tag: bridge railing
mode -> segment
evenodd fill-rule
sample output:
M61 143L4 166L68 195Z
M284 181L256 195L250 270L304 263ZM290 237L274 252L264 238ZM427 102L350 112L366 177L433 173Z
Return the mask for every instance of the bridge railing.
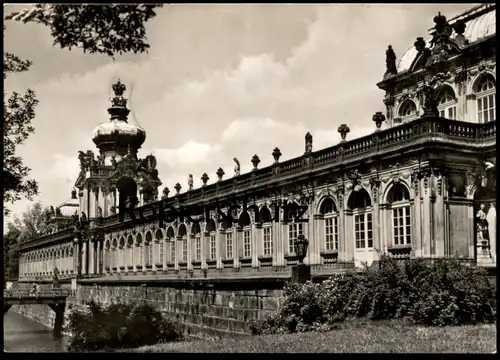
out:
M38 297L42 297L46 298L48 297L52 297L71 296L71 289L65 289L61 288L59 289L42 289L38 290L30 289L22 289L4 290L3 294L4 298L17 298Z

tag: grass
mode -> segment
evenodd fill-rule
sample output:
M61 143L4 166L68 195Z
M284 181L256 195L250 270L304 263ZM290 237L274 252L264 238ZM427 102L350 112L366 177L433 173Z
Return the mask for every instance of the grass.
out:
M447 327L429 327L417 326L396 321L386 321L374 322L362 321L348 322L340 324L338 329L327 332L314 332L295 334L252 336L242 339L198 340L161 344L133 349L132 352L199 353L491 353L496 352L496 324Z

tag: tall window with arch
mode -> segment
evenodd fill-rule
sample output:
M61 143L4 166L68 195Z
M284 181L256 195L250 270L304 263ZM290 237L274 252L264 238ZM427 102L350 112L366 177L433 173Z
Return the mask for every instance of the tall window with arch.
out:
M187 230L185 224L180 224L178 231L178 238L181 242L182 246L182 263L187 263L188 261L188 247Z
M174 265L176 261L176 245L175 241L176 241L174 229L171 225L167 230L166 236L169 248L168 263L172 265Z
M370 197L365 188L357 191L353 191L348 202L348 208L352 211L354 226L355 248L357 250L373 249L373 235L372 212L372 206Z
M112 248L111 263L111 267L114 269L112 270L116 270L117 266L117 250L118 242L116 238L114 238L112 242Z
M163 263L164 251L163 246L164 248L163 239L163 234L161 230L162 229L157 229L155 233L155 245L157 248L157 257L156 262L158 265L162 265Z
M250 216L247 211L243 211L240 216L239 219L239 225L243 230L243 258L251 258L252 254L252 240L251 221Z
M439 90L437 94L437 100L439 115L441 117L456 120L456 107L457 101L453 89L449 86L445 85Z
M150 231L149 230L146 234L145 239L145 251L144 249L145 265L148 266L152 266L153 264L153 246L152 235Z
M402 103L399 108L398 113L399 116L403 122L405 122L414 119L417 115L417 110L414 101L407 99L402 102Z
M485 74L476 81L475 88L477 107L477 117L479 123L485 123L496 120L496 101L495 97L496 93L496 82L494 77L490 74Z
M325 251L328 252L338 250L339 236L339 228L338 215L334 200L328 197L323 200L320 207L319 212L323 219L324 225L324 231Z
M135 255L136 264L135 264L137 268L142 268L143 264L144 255L143 246L143 241L141 233L136 234L136 242L135 240L136 250L136 257Z
M206 233L208 236L208 260L211 261L215 261L217 256L217 246L216 227L215 220L211 219L207 222L206 227Z
M119 243L119 263L118 263L120 268L125 267L125 259L126 245L125 238L123 237L121 237Z
M131 269L133 268L134 264L133 254L134 252L134 240L132 235L129 235L127 241L127 266Z
M260 212L260 216L262 224L263 234L263 256L267 257L272 256L273 252L273 241L272 222L272 218L270 210L267 206L263 206Z
M411 244L411 209L410 196L409 192L405 186L399 183L393 185L388 194L388 202L391 206L392 212L392 231L393 245L407 245Z
M195 262L201 262L201 256L202 258L201 249L201 230L200 226L198 222L194 222L191 228L191 237L193 244L192 249L194 249L194 251L193 258Z

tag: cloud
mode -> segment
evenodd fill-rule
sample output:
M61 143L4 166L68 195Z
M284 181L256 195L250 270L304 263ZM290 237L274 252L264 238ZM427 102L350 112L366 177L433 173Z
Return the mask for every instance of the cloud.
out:
M148 134L140 156L152 153L157 156L159 173L164 185L172 189L177 181L186 189L188 174L193 174L196 185L204 171L210 176L210 184L216 180L215 171L221 166L226 173L225 177L232 176L235 156L241 163L243 172L251 169L251 158L255 153L261 158L261 167L272 164L271 151L278 146L283 154L281 161L300 155L304 152L304 136L308 131L314 136L314 150L337 144L340 138L336 128L344 122L351 128L348 140L373 132L375 127L371 119L374 112L385 110L382 101L384 93L374 85L381 80L385 70L384 53L390 42L398 55L411 46L417 36L424 36L438 9L453 9L449 15L463 10L457 5L331 5L272 7L253 5L246 7L217 6L201 7L166 6L148 26L151 54L117 59L93 69L84 67L92 55L70 52L82 70L69 70L71 61L61 62L59 73L47 81L29 84L23 74L7 78L6 89L13 85L34 88L40 100L35 123L36 132L20 151L35 178L40 179L41 200L48 205L65 201L68 195L60 190L66 187L68 194L78 173L77 150L96 149L89 136L97 125L108 120L110 85L119 77L127 86L131 114L128 122L140 124ZM29 72L42 72L54 60L44 52L42 56L26 42L26 56L36 63Z
M73 185L79 172L79 163L78 159L76 155L72 156L67 156L63 154L59 153L55 153L52 157L52 165L47 171L42 174L46 179L53 180L64 180L69 186Z

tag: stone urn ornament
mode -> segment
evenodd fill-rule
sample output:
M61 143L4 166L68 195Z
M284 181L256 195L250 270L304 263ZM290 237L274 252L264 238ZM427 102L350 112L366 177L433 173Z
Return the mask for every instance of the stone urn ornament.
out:
M251 161L253 165L253 171L254 171L258 170L258 166L261 161L257 155L256 154L252 157Z
M174 187L176 191L176 195L179 195L182 187L180 184L181 183L176 183L175 187Z
M226 173L224 171L220 166L217 170L216 174L218 178L218 181L222 181L223 179L224 174Z
M346 141L346 137L349 132L350 132L350 128L345 124L341 124L338 128L338 132L341 136L341 142L345 142Z
M381 130L381 126L384 121L385 121L385 117L382 112L377 112L373 115L372 120L375 122L376 126L376 131L380 131Z
M277 147L275 147L272 153L272 155L274 159L274 164L279 163L279 160L282 155L282 154L279 148Z
M207 173L203 173L201 178L202 182L202 186L206 186L209 179L209 175L208 177Z

